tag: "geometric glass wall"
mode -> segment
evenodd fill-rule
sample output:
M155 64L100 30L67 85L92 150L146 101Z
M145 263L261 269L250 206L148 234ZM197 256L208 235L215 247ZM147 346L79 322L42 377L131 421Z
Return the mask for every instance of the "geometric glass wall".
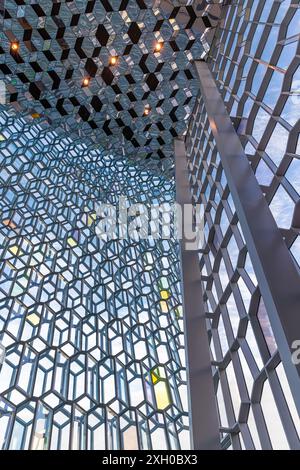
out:
M199 95L191 119L186 141L190 183L194 203L200 204L204 222L205 242L199 257L203 294L211 350L212 366L223 448L246 449L299 449L300 420L274 336L269 317L256 275L256 268L249 255L244 236L206 111L203 98ZM252 1L240 0L223 7L223 16L218 27L207 62L223 99L236 131L243 145L247 157L282 235L298 266L300 262L299 247L299 193L300 124L299 115L300 80L299 31L300 10L298 1Z
M199 259L203 297L212 361L212 368L219 418L221 440L223 448L244 449L286 449L299 447L300 420L282 363L268 315L238 217L219 154L210 126L202 97L199 96L192 117L186 140L187 155L193 204L200 204L201 216L203 218L204 240Z
M172 240L101 240L97 234L97 205L101 202L117 204L119 196L125 196L130 203L141 202L147 205L174 200L174 181L106 153L97 148L74 142L68 137L59 136L49 128L43 129L37 124L15 116L2 108L0 114L0 172L1 190L0 241L0 341L6 352L5 360L0 367L0 448L6 449L189 449L186 379L181 298L179 279L178 244Z
M298 266L300 267L300 189L299 182L300 160L300 116L299 112L300 102L300 6L298 0L273 1L251 1L239 0L224 8L224 17L217 31L214 43L210 55L210 66L230 115L235 121L236 128L249 160L275 219Z
M172 139L185 134L186 123L195 102L185 140L192 203L199 204L204 224L204 244L195 254L199 268L219 426L216 430L223 449L300 449L300 423L295 376L287 366L286 333L278 330L289 322L280 306L268 311L277 294L260 283L271 271L259 272L265 266L261 251L252 259L254 249L246 240L257 241L256 234L249 234L245 202L234 186L239 184L216 137L223 124L218 121L211 129L211 97L203 85L207 79L197 75L193 61L206 58L210 90L218 88L235 130L226 128L241 141L245 153L238 151L252 169L259 185L255 190L276 222L284 249L296 288L300 266L300 118L300 0L175 1L136 0L89 2L56 2L51 10L46 0L39 4L8 1L0 11L3 21L0 71L6 83L6 97L20 114L12 113L11 107L0 106L0 449L190 449L190 431L183 323L183 312L180 281L179 243L174 238L126 238L100 239L98 229L104 218L97 209L103 203L118 207L121 197L127 197L127 204L143 203L146 207L175 202ZM197 321L203 307L195 304L191 310ZM11 52L12 41L16 41L18 52ZM197 381L190 380L191 390ZM193 420L193 433L198 419Z

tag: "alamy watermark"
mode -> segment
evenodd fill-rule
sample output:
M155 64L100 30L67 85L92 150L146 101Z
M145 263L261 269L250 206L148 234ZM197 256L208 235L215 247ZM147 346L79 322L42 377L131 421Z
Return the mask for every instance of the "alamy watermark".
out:
M171 239L184 240L186 250L193 250L202 248L204 241L204 227L203 218L201 214L201 206L189 204L182 206L176 203L165 202L160 204L146 205L142 203L130 204L127 198L121 196L117 205L102 203L97 206L96 212L98 219L96 227L96 233L100 239L108 241L109 240L131 239L135 241L150 239L162 239L166 240Z
M6 354L6 349L2 343L0 343L0 366L5 362Z
M6 88L5 84L3 80L0 80L0 105L2 105L6 104Z
M292 345L292 349L293 351L292 356L292 360L293 364L297 366L300 365L300 340L295 340Z

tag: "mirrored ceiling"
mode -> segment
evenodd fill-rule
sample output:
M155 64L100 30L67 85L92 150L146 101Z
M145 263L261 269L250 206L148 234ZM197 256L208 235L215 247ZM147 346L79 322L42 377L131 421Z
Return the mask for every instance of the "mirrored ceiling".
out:
M69 0L61 1L5 0L2 7L2 25L0 49L0 76L6 83L6 101L29 119L38 119L40 123L53 126L57 131L66 132L73 138L87 139L118 155L122 154L131 160L148 159L151 165L157 165L166 170L172 169L173 138L185 132L187 120L191 112L198 87L192 63L194 59L203 58L208 51L221 8L220 2L212 3L205 0L188 1L152 0Z

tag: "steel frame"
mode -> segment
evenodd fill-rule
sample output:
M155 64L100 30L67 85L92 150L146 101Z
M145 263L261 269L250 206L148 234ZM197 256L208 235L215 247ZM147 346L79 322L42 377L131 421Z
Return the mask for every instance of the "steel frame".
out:
M210 124L216 143L227 179L228 184L245 237L254 268L269 316L286 372L288 375L294 399L300 415L300 365L293 364L292 357L294 350L292 346L299 339L300 323L299 311L300 305L299 274L273 217L241 144L209 68L205 62L196 61L196 67L200 82L200 90L204 101Z
M185 144L176 142L175 149L180 145L181 165L188 165L188 176L193 203L204 203L205 218L210 228L207 243L199 252L198 271L201 280L205 314L209 323L207 330L210 346L214 343L212 366L216 396L220 382L228 421L227 425L223 425L220 413L220 398L217 399L223 447L273 449L274 445L266 425L264 411L261 401L264 387L271 387L289 447L295 449L300 448L297 426L291 415L283 387L278 374L278 368L283 364L295 404L300 415L299 379L300 367L292 363L293 345L299 335L300 323L298 315L300 304L298 271L248 160L207 63L200 61L195 64L199 76L200 92L191 120ZM243 351L249 366L251 354L246 339L247 324L251 324L259 352L263 358L264 366L260 371L250 365L254 383L250 394L238 351ZM245 311L243 292L236 288L238 276L250 267L245 262L248 251L253 265L257 285L250 288L251 296L250 310ZM228 304L231 291L234 296L241 319L236 339L232 336L231 327L232 306ZM232 270L230 252L225 248L233 232L240 251L237 271ZM238 417L234 412L234 401L232 395L232 383L228 378L229 365L234 371L241 402ZM263 312L269 324L270 334L273 338L274 350L266 348L267 339L256 316ZM219 334L220 319L224 322L227 339L230 344L228 353L223 354ZM224 236L219 227L222 210L229 213L230 229ZM224 260L230 283L224 291L220 266ZM250 410L253 414L259 445L255 442L253 426L250 422ZM210 255L215 256L215 262L211 269L211 274L202 271L211 265ZM218 223L214 222L209 213L216 209ZM214 303L212 292L214 283L218 302ZM221 196L221 202L215 202L218 190ZM176 171L177 187L182 184ZM190 282L191 296L193 297L191 281L186 278L183 282ZM189 326L186 322L186 339L189 334ZM194 378L190 369L190 382ZM178 149L175 160L178 166ZM186 296L183 294L185 311ZM220 187L221 179L225 185ZM219 237L218 247L215 240ZM211 192L207 193L210 184ZM194 299L199 295L196 291ZM195 335L193 341L197 343Z

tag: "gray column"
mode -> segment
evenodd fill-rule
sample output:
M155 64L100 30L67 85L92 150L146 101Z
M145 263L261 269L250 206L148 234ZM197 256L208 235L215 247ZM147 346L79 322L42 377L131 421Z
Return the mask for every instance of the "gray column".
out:
M197 450L210 449L220 449L220 440L218 419L213 381L208 338L201 285L199 261L197 251L189 251L186 247L186 241L184 236L180 243L181 253L182 285L185 332L185 341L188 377L190 424L192 448ZM176 185L176 201L183 209L185 204L191 204L191 193L189 187L187 161L184 141L176 138L175 143Z

